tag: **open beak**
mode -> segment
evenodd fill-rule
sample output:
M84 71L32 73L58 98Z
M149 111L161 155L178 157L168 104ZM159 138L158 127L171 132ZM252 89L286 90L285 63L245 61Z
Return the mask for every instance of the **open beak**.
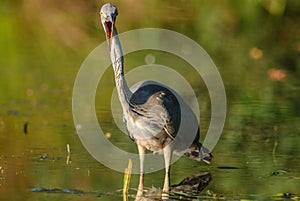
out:
M104 24L107 40L108 40L109 48L111 45L111 37L112 39L114 29L114 25L113 21L107 20L105 22L104 20Z

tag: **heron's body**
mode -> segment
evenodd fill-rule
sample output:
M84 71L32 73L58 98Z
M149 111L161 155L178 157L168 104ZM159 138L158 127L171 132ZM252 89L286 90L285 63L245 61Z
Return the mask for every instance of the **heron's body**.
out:
M130 112L124 115L124 120L130 137L137 143L149 150L157 152L161 152L165 146L169 144L175 137L178 126L180 122L180 107L178 102L175 96L171 91L155 82L144 81L138 84L142 84L132 95L130 99L130 106L131 104Z
M132 94L130 98L130 112L124 112L124 121L130 138L150 151L162 153L164 147L172 143L175 138L181 136L177 136L180 125L185 119L181 120L182 116L187 118L189 123L188 128L185 132L191 132L184 135L186 136L191 135L195 136L190 142L188 149L184 150L179 146L172 146L173 152L180 154L180 153L185 152L191 158L200 160L201 159L198 157L187 153L190 153L198 148L199 144L199 128L197 119L188 104L174 91L161 83L148 80L145 80L137 83L130 88ZM181 110L189 111L189 117L183 115Z
M144 158L146 149L164 154L166 174L163 191L168 193L169 187L169 172L172 155L174 153L183 153L190 158L197 160L203 160L207 162L211 161L211 153L199 143L199 129L197 119L188 105L176 92L163 84L152 81L141 81L129 89L124 76L124 64L122 50L115 25L117 13L117 8L111 4L104 4L101 9L101 21L108 41L112 63L114 70L116 87L121 105L123 110L124 120L129 136L137 144L140 157L140 181L138 191L138 196L143 195L144 165ZM186 146L186 140L190 143ZM187 140L192 136L192 140Z

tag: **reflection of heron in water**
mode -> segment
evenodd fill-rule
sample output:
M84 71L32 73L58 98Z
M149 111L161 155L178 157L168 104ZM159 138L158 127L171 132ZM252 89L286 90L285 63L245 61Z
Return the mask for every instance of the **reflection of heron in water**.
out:
M194 136L189 148L181 150L186 156L195 160L202 160L209 163L212 157L208 150L199 142L199 128L197 119L190 108L176 92L169 88L159 83L152 81L143 81L139 83L138 87L131 91L128 87L124 75L124 64L121 46L117 33L115 23L118 12L116 7L111 4L104 4L100 10L101 20L108 42L113 67L115 76L115 81L119 99L123 108L124 121L130 137L137 145L140 158L140 179L137 196L143 195L144 171L144 161L146 149L157 152L161 152L164 154L165 166L165 176L163 192L168 193L170 186L169 172L172 154L177 151L175 146L171 143L175 138L180 126L182 114L181 108L186 107L185 111L189 117L188 121L198 127L197 132ZM181 140L175 144L184 144L184 139L189 135L194 135L188 132Z

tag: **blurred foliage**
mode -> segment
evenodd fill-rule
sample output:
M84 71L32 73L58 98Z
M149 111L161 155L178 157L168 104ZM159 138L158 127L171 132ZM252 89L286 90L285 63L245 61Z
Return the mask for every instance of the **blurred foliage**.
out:
M215 183L212 187L214 192L229 193L253 193L273 195L285 191L296 191L296 187L299 183L300 153L300 90L300 0L201 0L182 0L174 1L144 0L136 1L132 0L120 1L113 0L119 10L117 22L119 33L138 28L156 27L174 30L191 38L203 46L216 64L224 81L228 102L228 110L224 133L214 152L216 164L230 164L243 169L232 173L215 169ZM27 191L24 187L50 184L64 187L69 186L79 188L99 188L103 189L118 188L122 175L111 171L109 176L104 167L95 173L93 178L87 177L83 180L75 169L64 166L64 162L42 165L31 158L48 151L58 155L64 155L66 142L84 152L74 132L71 110L72 87L81 63L92 50L105 39L99 20L99 8L105 2L99 1L69 0L0 0L0 7L0 93L0 188L21 201ZM199 97L202 117L201 124L204 134L209 124L210 112L209 100L204 92L206 88L193 72L186 74ZM110 101L104 102L97 106L108 132L117 133L116 129L112 127L112 118L109 114ZM99 89L97 100L109 98L114 85L112 70L110 69L102 81L108 89ZM174 167L174 180L182 178L185 172L192 171L185 165L196 163L181 159ZM138 53L126 56L126 69L143 64L146 53ZM167 65L171 63L185 65L184 61L154 52L156 63ZM76 165L81 166L84 176L89 167L81 165L94 160L86 154L78 153ZM278 169L288 169L286 174L272 177L266 176ZM25 121L29 122L28 126L29 132L28 136L22 135L22 126ZM48 167L59 169L50 181ZM154 184L161 185L156 180L148 180L148 187ZM122 138L116 138L112 133L112 141L119 144ZM154 174L154 178L161 178L162 172ZM103 183L98 181L101 176ZM90 166L100 166L96 163Z

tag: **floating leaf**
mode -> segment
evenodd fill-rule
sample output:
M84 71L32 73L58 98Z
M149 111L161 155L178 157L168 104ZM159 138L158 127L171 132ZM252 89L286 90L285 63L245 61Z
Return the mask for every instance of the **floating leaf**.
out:
M286 198L291 199L295 199L295 197L297 201L298 199L297 195L296 197L295 194L291 193L279 193L275 195L275 197Z
M275 170L277 171L273 171L271 174L271 176L274 176L281 175L289 172L285 170Z

